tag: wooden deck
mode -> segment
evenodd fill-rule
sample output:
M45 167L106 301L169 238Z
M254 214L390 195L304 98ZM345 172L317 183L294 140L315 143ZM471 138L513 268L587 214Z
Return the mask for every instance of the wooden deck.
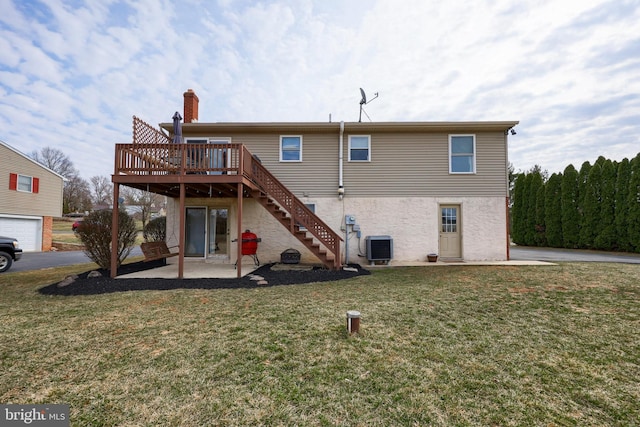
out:
M237 184L242 183L250 190L257 190L253 177L256 160L243 144L184 144L160 143L158 144L116 144L115 168L113 178L113 182L171 197L180 197L180 184L186 184L186 197L237 197ZM249 197L249 190L242 196Z
M134 144L116 144L114 174L111 179L114 184L114 206L119 198L119 186L123 185L175 198L180 200L180 242L184 241L185 199L190 197L231 198L238 200L238 235L242 234L242 200L253 196L304 245L310 249L328 268L336 269L341 267L340 246L342 238L317 216L283 184L263 166L261 162L242 144L235 143L221 144L175 143L166 135L134 117ZM179 256L179 278L183 277L184 252L180 247ZM116 273L115 249L112 255L112 278ZM117 248L117 230L112 233L112 247ZM118 224L118 209L113 212L113 223ZM237 277L242 277L239 267Z

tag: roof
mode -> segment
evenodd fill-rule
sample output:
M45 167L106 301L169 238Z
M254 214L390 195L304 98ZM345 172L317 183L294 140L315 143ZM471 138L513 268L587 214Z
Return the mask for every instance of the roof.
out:
M506 131L517 125L520 121L475 121L473 122L344 122L345 132L434 132L467 132L490 131ZM198 134L203 134L215 132L245 132L252 133L275 132L338 132L341 122L214 122L210 123L202 122L186 123L182 125L183 133ZM161 123L160 127L170 132L173 132L173 123Z
M41 168L57 176L63 180L64 181L68 180L65 177L36 161L27 155L14 148L5 142L1 140L0 139L0 144L10 150L29 161L35 164Z

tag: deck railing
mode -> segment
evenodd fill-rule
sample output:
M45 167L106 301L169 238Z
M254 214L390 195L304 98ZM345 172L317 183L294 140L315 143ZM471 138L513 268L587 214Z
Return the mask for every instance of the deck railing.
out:
M229 174L237 174L240 169L240 157L244 148L242 144L223 144L191 143L185 144L163 143L147 143L145 144L116 144L115 174L136 175L196 174L208 174L212 175Z

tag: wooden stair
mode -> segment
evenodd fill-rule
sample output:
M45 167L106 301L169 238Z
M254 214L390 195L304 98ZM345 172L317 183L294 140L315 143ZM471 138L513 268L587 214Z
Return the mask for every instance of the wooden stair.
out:
M291 231L293 235L329 269L335 269L340 268L341 263L336 261L336 255L319 242L305 227L302 227L293 220L289 213L284 210L271 198L266 194L262 192L257 192L254 196L259 203L268 211L286 228Z
M341 268L340 243L343 239L337 234L276 178L258 161L252 161L251 166L251 180L261 189L252 191L252 196L276 219L329 269L337 270Z

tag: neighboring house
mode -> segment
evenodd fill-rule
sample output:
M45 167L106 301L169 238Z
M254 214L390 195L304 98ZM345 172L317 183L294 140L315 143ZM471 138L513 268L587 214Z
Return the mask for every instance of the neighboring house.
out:
M53 218L62 216L64 177L38 163L26 155L0 140L0 235L17 238L23 251L50 251L52 246Z
M278 262L284 249L293 248L301 252L303 262L322 262L330 268L339 268L344 262L366 264L372 259L391 258L391 262L426 260L427 254L436 253L443 259L468 260L508 260L508 131L519 122L399 122L369 123L352 122L300 123L197 123L198 99L191 90L185 94L185 118L182 130L184 144L172 143L173 122L159 125L168 133L155 131L143 122L134 119L134 144L117 144L115 183L153 191L167 196L167 238L169 245L179 245L184 256L234 263L241 248L235 241L246 228L261 237L258 252L261 262Z

